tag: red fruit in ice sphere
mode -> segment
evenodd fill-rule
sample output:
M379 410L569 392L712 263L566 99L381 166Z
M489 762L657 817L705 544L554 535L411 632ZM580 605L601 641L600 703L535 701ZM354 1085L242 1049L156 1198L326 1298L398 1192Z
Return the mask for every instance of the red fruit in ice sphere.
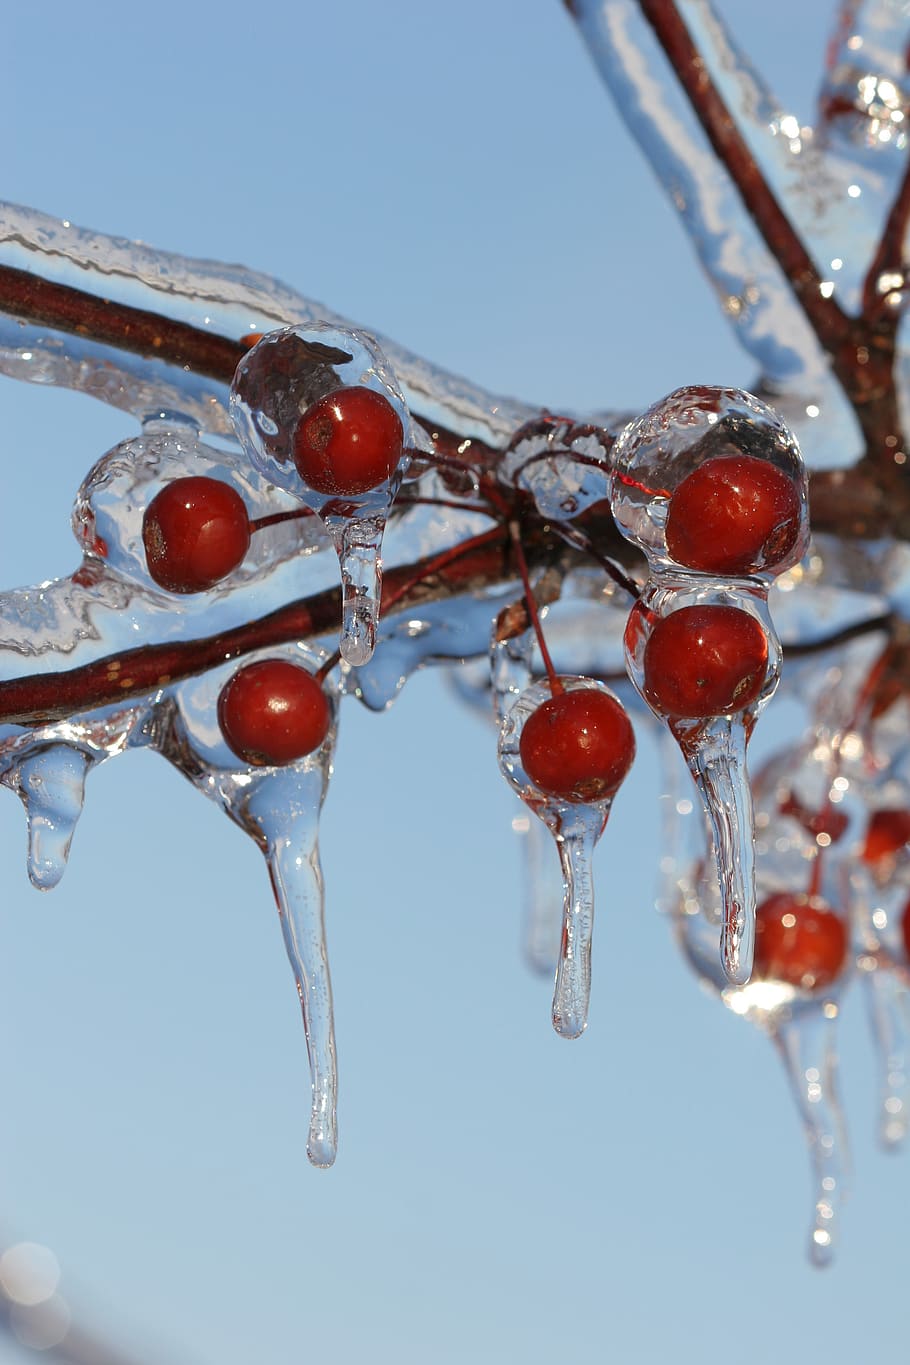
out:
M863 862L874 863L894 855L910 840L910 810L897 808L876 810L872 813L868 825L862 855Z
M313 752L323 743L331 722L331 709L320 682L305 669L286 660L272 659L252 663L238 670L222 690L218 702L218 722L227 744L238 757L255 766L289 764Z
M798 541L801 527L801 503L798 488L791 477L771 462L747 455L723 455L708 460L690 473L678 486L670 499L665 530L668 552L676 563L703 572L730 575L749 575L772 569L785 561Z
M144 514L142 534L149 573L155 583L171 592L185 594L206 591L235 570L245 557L250 543L249 519L243 498L227 483L203 475L176 479L168 484L152 499Z
M299 474L308 487L324 495L356 495L376 487L391 478L401 459L404 439L401 421L393 406L382 394L363 386L338 388L312 404L303 415L295 433L294 461Z
M668 718L699 719L732 714L745 710L761 693L768 669L768 639L760 622L747 611L728 605L694 605L678 609L657 621L646 643L643 658L643 694L656 713Z
M822 899L804 894L782 892L770 896L757 907L753 980L777 981L808 991L822 990L832 985L843 972L847 960L848 938L846 924Z
M613 796L629 770L635 754L634 731L624 708L614 697L595 688L579 688L560 693L541 704L526 720L520 736L519 749L522 766L536 787L545 794L573 803L595 802Z

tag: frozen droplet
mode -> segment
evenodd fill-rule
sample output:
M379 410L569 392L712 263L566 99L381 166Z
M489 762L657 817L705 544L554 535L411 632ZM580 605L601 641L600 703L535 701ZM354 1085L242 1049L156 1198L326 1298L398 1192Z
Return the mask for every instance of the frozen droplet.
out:
M813 1179L813 1212L809 1243L809 1259L818 1267L826 1267L833 1259L840 1207L846 1192L845 1152L846 1146L843 1118L836 1086L835 1020L822 1009L813 1007L793 1013L786 1012L777 1022L772 1035L783 1062L805 1131Z
M28 876L37 890L50 890L59 883L65 870L74 831L83 808L85 780L92 762L88 753L71 745L58 743L44 746L26 755L4 780L15 787L26 809L28 828Z
M378 518L342 523L334 528L335 539L342 576L342 625L339 647L343 659L354 668L367 664L374 653L381 596L381 571L380 550L384 525Z

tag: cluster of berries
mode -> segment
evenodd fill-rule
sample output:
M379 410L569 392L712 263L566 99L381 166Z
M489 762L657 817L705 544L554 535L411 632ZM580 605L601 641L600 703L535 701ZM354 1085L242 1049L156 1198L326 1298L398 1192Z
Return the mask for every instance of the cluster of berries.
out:
M209 591L241 566L259 524L250 520L244 498L229 484L207 476L190 476L171 481L151 500L144 514L142 534L149 574L158 586L177 595ZM398 414L384 395L363 386L344 386L323 396L307 408L294 433L293 461L305 486L327 497L354 497L389 480L401 461L405 438ZM282 659L265 659L241 667L222 690L218 707L219 724L227 744L243 761L256 766L289 764L319 749L331 725L331 709L319 679L301 667Z

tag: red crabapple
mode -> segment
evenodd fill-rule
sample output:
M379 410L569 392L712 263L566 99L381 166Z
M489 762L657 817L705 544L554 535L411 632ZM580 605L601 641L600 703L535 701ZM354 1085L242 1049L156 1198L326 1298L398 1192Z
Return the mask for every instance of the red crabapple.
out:
M268 659L249 664L239 669L221 691L218 702L218 722L227 744L238 757L255 766L289 764L313 752L320 747L330 727L331 709L320 682L305 669L284 659Z
M747 611L727 605L691 605L672 612L657 620L645 644L643 659L643 695L655 711L666 718L701 719L739 713L752 704L763 691L768 667L768 639L760 622Z
M189 594L207 590L236 569L245 557L250 543L249 519L243 497L227 483L206 476L191 476L176 479L164 486L148 505L143 518L142 534L149 573L155 583L173 593Z
M304 413L294 435L294 463L305 485L323 495L351 496L363 493L387 481L395 471L402 457L404 438L402 423L392 404L380 393L358 384L337 389L314 402Z
M753 979L777 981L808 991L824 990L833 984L844 970L849 946L846 924L821 897L781 892L770 896L758 906L756 914L756 931Z
M769 461L746 455L721 455L706 461L683 479L670 498L665 529L667 549L677 564L702 572L729 575L750 575L773 569L786 561L800 537L802 510L798 488L791 477Z
M534 785L546 795L574 803L592 803L612 797L626 776L635 755L634 732L624 708L614 697L596 688L580 688L555 694L528 717L521 731L519 749L522 766Z
M877 809L871 814L866 833L862 856L863 862L872 863L894 856L910 839L910 810L898 808L890 809Z

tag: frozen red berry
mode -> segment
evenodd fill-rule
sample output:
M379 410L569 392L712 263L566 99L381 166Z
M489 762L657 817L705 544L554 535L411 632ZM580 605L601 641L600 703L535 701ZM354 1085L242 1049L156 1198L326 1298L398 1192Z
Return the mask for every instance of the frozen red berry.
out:
M862 859L866 862L872 864L893 856L910 841L910 810L898 808L881 808L871 814L867 828L862 855Z
M221 691L218 703L218 722L227 744L238 757L255 766L288 764L306 756L320 747L330 727L331 709L320 682L305 669L284 659L268 659L249 664L239 669Z
M543 703L527 719L522 729L519 744L522 766L534 785L545 794L572 803L595 802L613 796L627 774L636 752L632 726L622 705L611 695L596 688L577 688L559 693Z
M155 583L173 593L187 594L208 590L238 567L246 555L250 541L249 519L243 497L227 483L205 476L191 476L177 479L165 485L149 504L144 514L142 534L149 574Z
M770 570L784 563L798 542L802 523L802 510L798 487L790 476L771 462L747 455L721 455L703 462L678 485L669 502L665 531L668 552L676 563L701 572L728 575L750 575Z
M845 969L848 951L848 934L844 921L823 899L809 895L780 892L769 897L757 907L753 980L777 981L807 991L825 990L836 982Z
M401 420L391 403L380 393L364 386L351 386L337 389L313 403L303 414L294 437L294 461L299 474L308 487L323 495L351 496L361 494L387 481L395 471L402 457L404 436Z
M760 622L747 611L727 605L691 605L677 610L656 621L646 643L643 658L643 695L655 711L666 718L701 719L738 713L754 703L764 687L768 666L768 639Z

